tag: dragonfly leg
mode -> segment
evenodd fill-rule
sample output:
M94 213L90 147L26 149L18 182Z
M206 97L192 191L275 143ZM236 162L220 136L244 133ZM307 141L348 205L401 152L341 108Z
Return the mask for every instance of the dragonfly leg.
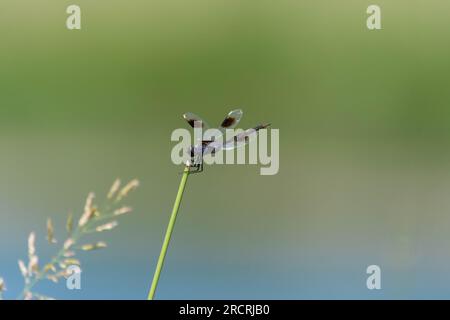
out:
M189 171L190 174L199 173L203 172L203 163L199 163L201 164L197 164L190 166Z

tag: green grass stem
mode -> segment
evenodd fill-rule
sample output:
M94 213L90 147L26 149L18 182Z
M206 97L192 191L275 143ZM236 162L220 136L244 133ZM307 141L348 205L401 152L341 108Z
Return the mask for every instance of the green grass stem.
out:
M161 271L163 267L165 258L170 241L176 220L178 212L182 198L185 188L189 173L189 168L190 167L186 166L183 173L174 205L169 222L166 232L162 247L153 279L150 290L148 296L148 300L153 300L154 298L160 276Z

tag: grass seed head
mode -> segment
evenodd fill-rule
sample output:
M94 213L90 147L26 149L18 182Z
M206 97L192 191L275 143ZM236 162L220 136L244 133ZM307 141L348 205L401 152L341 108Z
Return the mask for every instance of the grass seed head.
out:
M48 279L53 282L56 283L58 283L59 278L57 276L53 275L48 275L47 278Z
M117 226L118 226L118 222L117 221L113 221L106 224L96 227L96 231L99 232L108 231L106 230L111 230Z
M35 248L35 233L33 232L31 232L28 238L28 253L29 257L34 256L36 251Z
M72 238L69 238L65 241L64 245L64 249L67 250L71 248L74 243L74 240Z
M0 293L1 293L5 291L6 291L6 286L3 278L0 277Z
M71 258L72 259L65 259L63 263L66 265L75 265L80 266L81 264L79 260Z
M106 248L107 246L108 245L104 242L101 242L101 241L94 244L86 244L81 247L82 250L87 251L98 250L96 249Z
M48 263L50 264L46 264L43 269L44 274L45 273L49 271L51 271L56 272L56 268L55 268L54 264Z
M130 213L132 212L132 208L130 207L123 207L118 209L114 212L115 217L116 216L117 216Z
M28 271L26 267L24 262L22 260L18 260L18 263L19 269L21 273L24 278L28 277Z
M66 224L66 229L69 234L71 234L73 230L73 214L71 213L69 213Z
M30 275L34 273L37 274L39 271L39 260L38 256L34 255L30 257L28 268L28 274L30 274Z
M111 187L110 191L108 193L107 197L108 199L112 199L115 195L119 189L121 184L121 180L120 179L116 179Z
M47 239L50 244L55 244L57 242L55 238L54 237L54 230L52 221L49 217L47 220Z
M126 185L126 186L121 189L116 200L119 201L125 197L132 191L136 189L140 184L139 180L135 179L131 181Z
M72 213L69 213L66 224L66 228L69 235L67 239L63 242L63 251L54 258L40 270L39 265L39 259L36 253L36 236L34 232L31 232L28 237L28 266L21 260L18 261L18 265L25 282L25 286L21 295L25 300L38 299L46 299L47 297L30 291L36 282L42 279L47 279L56 283L62 277L68 278L71 274L67 268L73 265L80 266L80 261L74 258L76 250L80 249L86 251L98 250L107 247L106 243L102 241L90 244L85 244L80 247L74 245L81 241L80 237L91 232L91 223L96 222L99 216L101 220L108 219L114 219L115 216L123 215L132 212L132 208L125 206L117 208L116 203L121 200L138 187L140 183L137 179L132 180L121 189L121 181L116 179L108 192L107 197L115 206L103 208L101 212L94 206L95 193L89 193L84 206L84 210L77 224L74 220ZM46 222L47 236L48 242L52 244L56 242L53 222L49 217ZM109 222L96 227L95 231L100 232L113 229L118 226L118 222L109 220ZM0 277L0 298L2 293L6 288L4 280Z
M75 256L75 252L73 251L66 251L63 255L65 258L69 258Z
M84 212L80 219L78 224L79 224L80 227L84 226L92 217L94 213L93 202L95 195L95 194L91 192L88 196L85 203Z

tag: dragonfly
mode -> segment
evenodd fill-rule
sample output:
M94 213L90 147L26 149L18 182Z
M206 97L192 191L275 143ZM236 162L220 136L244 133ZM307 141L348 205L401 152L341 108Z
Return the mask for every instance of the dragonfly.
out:
M243 115L243 111L240 109L230 111L218 128L214 130L214 134L209 136L207 135L195 144L189 147L188 152L190 158L186 164L189 168L189 173L199 173L203 171L203 157L209 154L213 155L220 150L232 150L247 145L260 129L267 128L271 124L260 124L252 128L246 130L235 135L231 138L227 140L222 139L225 135L227 129L232 129L236 127L240 121ZM208 124L201 118L193 113L190 112L183 114L183 117L192 128L200 128L204 131L209 129Z

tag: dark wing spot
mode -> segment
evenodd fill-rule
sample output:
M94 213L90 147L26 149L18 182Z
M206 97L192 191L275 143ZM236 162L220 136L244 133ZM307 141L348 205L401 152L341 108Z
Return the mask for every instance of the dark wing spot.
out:
M206 146L214 141L215 140L202 140L202 145L205 146Z
M189 120L187 120L187 121L192 128L194 128L195 120L191 119Z
M231 126L236 122L236 118L232 117L229 117L225 118L221 125L221 127L226 128L230 127Z
M195 123L198 122L200 123L202 128L204 128L204 123L202 121L195 119L188 119L187 121L189 125L193 128L195 128Z

